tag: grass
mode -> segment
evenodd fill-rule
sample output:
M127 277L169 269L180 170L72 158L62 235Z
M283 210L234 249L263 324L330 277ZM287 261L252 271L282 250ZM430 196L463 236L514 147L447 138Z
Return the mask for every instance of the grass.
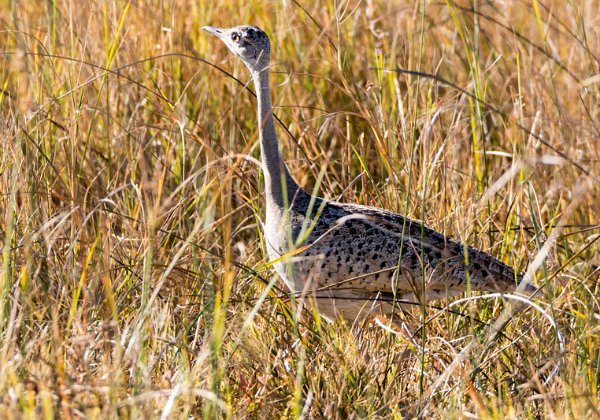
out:
M34 2L1 0L0 106L3 147L0 151L0 197L2 252L0 288L0 412L3 417L321 417L539 417L591 418L600 416L599 391L600 353L599 252L600 225L600 29L599 1L564 2L513 0L502 2L467 1L211 2L181 0L77 2L73 0ZM266 261L260 226L263 210L254 97L244 86L250 78L240 61L200 28L206 24L229 26L248 22L260 25L271 35L273 47L273 94L284 153L296 179L310 191L320 178L319 194L349 202L380 206L420 219L437 230L481 248L523 271L532 263L536 283L543 287L534 303L513 315L499 334L492 327L505 317L506 302L493 297L414 309L390 331L373 322L329 324L289 301Z

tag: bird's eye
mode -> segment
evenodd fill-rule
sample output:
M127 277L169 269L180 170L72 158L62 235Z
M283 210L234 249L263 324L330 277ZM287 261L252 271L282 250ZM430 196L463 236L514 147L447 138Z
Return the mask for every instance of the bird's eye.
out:
M240 35L239 34L234 32L234 33L231 34L231 37L232 41L237 42L239 41L240 37Z

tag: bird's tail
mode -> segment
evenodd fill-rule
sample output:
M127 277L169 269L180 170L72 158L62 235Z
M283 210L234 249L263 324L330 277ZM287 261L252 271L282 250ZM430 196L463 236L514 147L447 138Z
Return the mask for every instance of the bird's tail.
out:
M539 288L533 284L529 282L525 284L523 284L524 280L524 276L520 273L518 276L519 281L519 285L517 286L517 290L518 290L522 293L527 295L531 295L536 294L539 290Z
M529 282L522 284L525 280L523 273L515 273L515 270L511 267L490 255L484 252L471 248L469 251L469 259L468 270L471 274L472 286L476 290L506 293L517 291L522 294L529 295L536 293L538 289L535 285Z

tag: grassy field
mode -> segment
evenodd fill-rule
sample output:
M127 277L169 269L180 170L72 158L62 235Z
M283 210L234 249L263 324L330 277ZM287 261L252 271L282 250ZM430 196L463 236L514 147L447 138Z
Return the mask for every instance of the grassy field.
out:
M304 1L85 0L0 0L0 131L0 244L0 417L7 417L290 417L599 418L600 348L600 1L509 0L505 1ZM272 36L272 87L284 155L299 183L325 197L387 208L423 221L432 228L480 248L524 271L529 266L542 292L508 319L508 302L494 297L433 302L404 315L395 325L384 327L368 319L360 324L326 323L309 310L292 305L266 258L260 225L264 214L254 98L246 69L213 37L201 31L202 25L231 26L244 23L258 24Z

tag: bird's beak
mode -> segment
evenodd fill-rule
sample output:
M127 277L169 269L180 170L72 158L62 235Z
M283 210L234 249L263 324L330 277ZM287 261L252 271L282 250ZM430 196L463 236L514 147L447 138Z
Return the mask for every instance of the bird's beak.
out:
M202 29L205 31L218 37L222 37L223 33L224 35L224 30L220 28L209 26L204 26Z

